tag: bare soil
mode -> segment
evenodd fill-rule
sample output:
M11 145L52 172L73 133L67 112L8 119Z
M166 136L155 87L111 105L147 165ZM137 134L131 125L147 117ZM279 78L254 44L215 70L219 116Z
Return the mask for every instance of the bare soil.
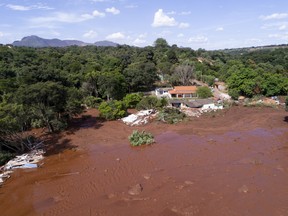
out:
M232 107L231 109L208 114L176 125L168 125L155 121L145 126L129 127L119 121L104 122L98 118L97 110L88 110L84 117L75 119L68 131L62 133L49 138L48 142L54 146L48 152L43 165L37 169L17 170L12 176L0 189L0 216L42 215L61 216L65 215L74 216L98 215L109 216L149 215L170 216L184 215L209 216L284 216L288 214L288 114L283 109ZM127 138L134 129L147 130L155 135L156 143L150 146L131 148Z

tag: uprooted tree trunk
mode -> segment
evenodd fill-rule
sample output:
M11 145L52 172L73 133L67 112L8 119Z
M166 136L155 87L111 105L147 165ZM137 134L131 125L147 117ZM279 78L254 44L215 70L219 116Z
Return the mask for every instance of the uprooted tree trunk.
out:
M39 140L33 136L23 132L17 132L0 129L0 151L4 149L6 149L11 152L19 153L23 153L27 151L31 151L32 150L41 148L43 145L43 141Z

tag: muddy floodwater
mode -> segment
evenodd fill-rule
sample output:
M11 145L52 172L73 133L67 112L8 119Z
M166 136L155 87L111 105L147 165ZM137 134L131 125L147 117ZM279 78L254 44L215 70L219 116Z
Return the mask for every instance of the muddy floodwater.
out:
M76 216L113 216L155 215L164 216L283 216L288 216L288 113L282 109L233 107L231 109L209 114L175 125L168 125L154 121L146 126L130 127L119 121L105 122L98 119L98 114L96 110L89 110L84 117L75 120L69 130L46 141L54 144L54 148L49 150L42 166L36 169L19 170L13 173L12 177L0 188L0 216L40 215L63 216L63 215ZM127 138L134 129L145 130L154 133L156 143L150 146L135 148L130 147Z

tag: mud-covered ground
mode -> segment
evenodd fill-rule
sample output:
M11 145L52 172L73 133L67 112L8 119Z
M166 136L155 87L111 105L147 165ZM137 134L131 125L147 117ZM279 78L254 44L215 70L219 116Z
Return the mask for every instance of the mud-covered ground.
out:
M104 122L97 118L98 114L96 110L89 110L86 114L92 117L76 119L68 131L47 140L55 147L48 151L47 156L41 168L26 170L18 170L12 176L0 189L0 216L43 215L60 216L67 215L72 216L109 215L122 216L147 215L172 216L177 215L192 216L288 216L288 113L281 109L232 107L231 109L209 114L175 125L168 125L155 121L145 126L133 127L126 126L121 121ZM131 148L127 138L134 129L145 130L154 133L156 142L153 146Z

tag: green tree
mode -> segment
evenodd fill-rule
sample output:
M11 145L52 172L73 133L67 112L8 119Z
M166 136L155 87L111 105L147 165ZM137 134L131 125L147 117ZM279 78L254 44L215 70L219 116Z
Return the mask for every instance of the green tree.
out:
M20 87L17 92L16 100L24 105L29 106L33 111L36 119L43 121L43 122L50 132L60 129L65 126L66 121L68 116L72 116L82 111L81 106L81 96L78 90L65 88L64 86L58 83L49 81L45 82L39 82L31 85L25 86Z
M160 109L167 105L168 103L167 99L163 98L160 98L160 99L154 96L148 96L146 97L145 97L137 104L136 109L139 110L143 110L156 109Z
M125 105L122 101L112 100L111 101L103 102L100 104L99 108L100 116L106 119L107 120L114 120L122 118L126 116L127 114L127 109Z
M267 96L271 96L280 95L286 94L288 89L288 80L287 76L286 78L282 76L279 74L266 73L265 75L264 73L262 84L262 93Z
M131 94L127 94L123 99L123 103L124 102L127 108L135 108L138 103L142 100L143 96L142 94L138 93L129 93Z
M28 150L33 149L36 139L29 135L26 135L24 131L30 128L31 114L31 110L26 107L26 108L21 104L12 103L8 103L5 101L0 104L0 164L4 163L8 160L16 153L22 153Z
M86 97L85 97L83 102L85 102L83 103L89 107L96 108L104 101L100 98L99 98L92 96L88 96Z
M104 97L108 99L106 100L114 99L118 99L116 100L122 99L125 94L127 91L127 87L125 78L121 73L117 72L106 72L100 74L98 82L99 90L103 98Z
M198 87L196 92L199 98L208 98L213 96L213 95L210 88L206 86L200 86L202 87Z
M262 84L256 82L257 80L258 75L253 69L247 68L242 69L244 70L237 70L227 79L227 83L229 88L229 93L232 91L236 92L240 95L251 97L254 95L256 90L258 90L258 86Z
M157 49L158 48L163 49L164 48L168 48L169 46L167 41L163 38L157 38L155 42L154 43L155 48Z
M128 67L124 72L124 76L129 87L129 92L135 92L149 90L151 89L155 82L155 81L159 80L159 78L157 74L157 70L155 64L152 62L138 62L128 66Z

